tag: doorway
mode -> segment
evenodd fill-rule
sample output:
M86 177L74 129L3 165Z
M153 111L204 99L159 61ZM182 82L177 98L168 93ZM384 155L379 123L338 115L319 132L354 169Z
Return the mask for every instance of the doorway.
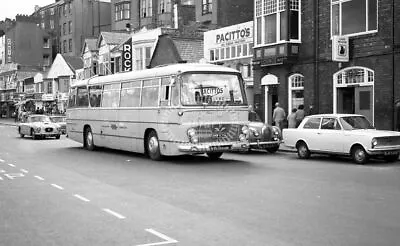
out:
M352 114L359 114L363 115L373 124L373 86L357 86L355 87L347 87L337 88L337 113Z

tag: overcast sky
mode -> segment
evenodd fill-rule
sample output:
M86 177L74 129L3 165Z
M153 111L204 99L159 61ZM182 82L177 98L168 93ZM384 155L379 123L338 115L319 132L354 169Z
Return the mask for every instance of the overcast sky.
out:
M29 15L33 13L35 5L38 5L42 7L55 2L55 0L1 0L0 7L0 21L4 20L6 18L15 19L16 14L24 14Z

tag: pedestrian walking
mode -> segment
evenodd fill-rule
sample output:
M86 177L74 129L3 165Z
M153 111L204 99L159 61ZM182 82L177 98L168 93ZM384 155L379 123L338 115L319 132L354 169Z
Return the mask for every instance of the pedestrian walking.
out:
M303 119L304 119L305 116L304 105L300 104L302 105L299 105L297 110L296 113L296 127L298 127Z
M282 131L284 121L286 118L286 114L283 108L279 106L279 105L278 101L275 105L275 108L273 112L273 121L275 122L275 126L279 127Z
M288 116L287 118L288 124L288 128L296 128L297 126L296 114L297 110L296 108L293 108L291 112Z

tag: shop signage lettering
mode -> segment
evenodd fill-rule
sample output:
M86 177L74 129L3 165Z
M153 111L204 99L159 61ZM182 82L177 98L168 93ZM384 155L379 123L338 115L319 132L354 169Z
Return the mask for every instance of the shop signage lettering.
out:
M122 70L126 72L127 71L132 71L132 40L131 37L128 41L123 44L122 61Z
M207 88L202 88L202 94L205 95L212 95L210 96L214 95L223 94L223 88L211 87L205 87Z
M12 62L12 41L9 37L7 40L7 62L10 63Z
M219 34L216 35L216 43L218 44L224 42L237 40L250 37L251 33L251 29L249 27L238 30Z

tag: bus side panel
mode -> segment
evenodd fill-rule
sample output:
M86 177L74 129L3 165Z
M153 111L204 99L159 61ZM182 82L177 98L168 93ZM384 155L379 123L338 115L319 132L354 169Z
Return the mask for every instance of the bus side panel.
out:
M178 155L183 154L178 150L178 146L183 142L187 142L188 140L186 136L186 129L182 127L181 122L181 116L178 115L178 112L182 110L178 108L169 108L165 107L160 109L161 110L158 119L158 129L157 131L160 142L160 150L163 155Z
M121 148L126 151L131 151L140 153L144 153L143 148L143 143L140 148L140 138L144 135L139 132L139 108L119 108L118 111L118 118L119 122L118 127L118 133L120 137Z

